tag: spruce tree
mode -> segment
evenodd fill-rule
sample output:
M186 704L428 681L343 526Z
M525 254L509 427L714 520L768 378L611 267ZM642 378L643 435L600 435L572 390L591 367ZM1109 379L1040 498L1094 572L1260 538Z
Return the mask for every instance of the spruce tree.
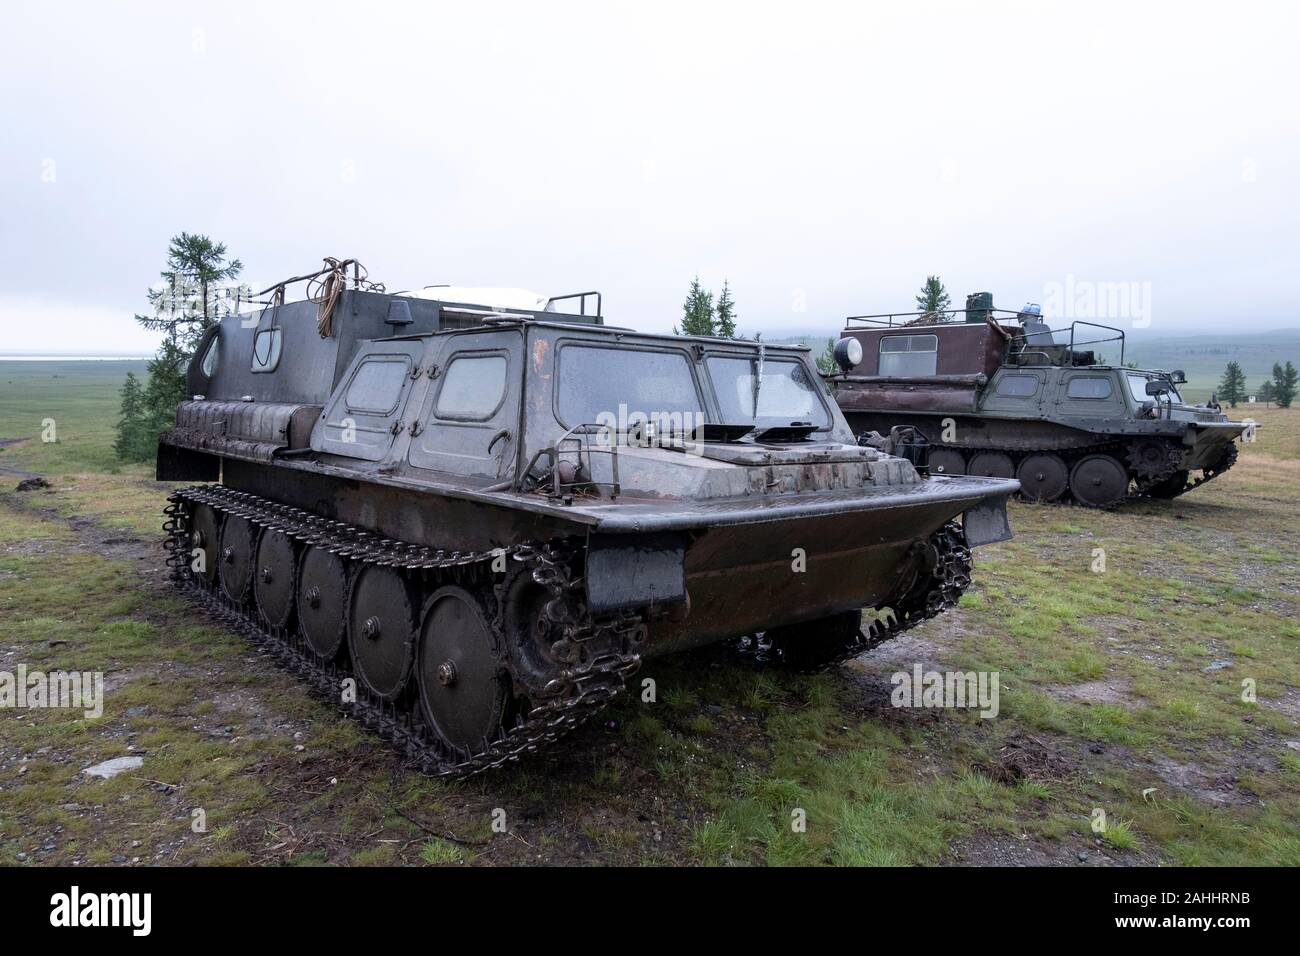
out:
M835 359L834 350L836 342L835 338L828 338L824 351L816 358L816 364L818 368L823 374L828 375L832 374L838 371L837 363Z
M1239 402L1246 397L1247 384L1245 375L1239 363L1235 360L1229 362L1222 377L1219 388L1219 398L1235 408Z
M729 288L729 284L724 278L724 286L717 300L716 313L717 318L715 333L718 337L729 338L736 338L736 318L734 301Z
M204 332L221 319L221 301L243 270L239 259L227 259L226 246L203 235L182 232L170 240L165 269L160 273L164 287L152 289L146 294L152 311L147 315L135 315L136 321L146 329L163 333L163 340L154 359L148 364L145 384L129 380L123 391L124 408L115 449L124 460L143 461L153 457L158 435L173 424L177 405L186 398L186 372L196 344ZM129 387L133 414L125 413Z
M693 336L715 336L717 332L715 325L713 293L702 288L697 274L692 282L686 299L683 306L683 320L679 331L675 326L674 334Z
M228 285L234 283L244 268L240 259L228 260L226 246L205 236L183 232L171 239L167 256L167 267L160 274L164 287L150 290L147 295L153 314L134 316L145 329L163 332L165 338L187 352L191 351L201 334L219 318L220 299Z
M1256 401L1266 404L1271 403L1274 399L1273 390L1273 383L1271 379L1266 379L1261 385L1256 393Z
M120 459L132 461L146 460L152 449L148 436L148 427L145 421L145 412L142 386L137 376L132 371L127 377L121 392L120 416L116 428L117 437L114 446L115 452Z
M1284 366L1276 362L1273 367L1273 400L1279 408L1289 408L1297 393L1297 370L1291 361L1287 361Z
M928 277L920 292L916 297L917 310L925 314L921 317L927 321L943 321L948 317L945 311L949 306L951 300L940 278L932 275Z

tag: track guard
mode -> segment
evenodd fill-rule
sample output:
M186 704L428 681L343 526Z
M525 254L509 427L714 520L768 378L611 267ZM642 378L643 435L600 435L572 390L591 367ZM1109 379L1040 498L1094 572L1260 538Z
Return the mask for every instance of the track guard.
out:
M586 562L586 589L589 608L596 613L627 608L677 604L686 601L684 565L686 542L685 536L673 534L645 535L594 535L590 538Z
M997 496L981 500L975 507L967 510L963 515L962 523L968 546L972 548L983 545L1011 539L1012 537L1006 510L1007 496Z

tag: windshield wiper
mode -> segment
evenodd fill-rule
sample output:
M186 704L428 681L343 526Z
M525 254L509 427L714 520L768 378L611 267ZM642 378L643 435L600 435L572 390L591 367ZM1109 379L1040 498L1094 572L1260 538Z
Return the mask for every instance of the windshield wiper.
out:
M756 422L758 417L759 398L761 387L761 381L765 358L765 348L764 344L760 342L758 348L758 354L757 371L753 378L752 396L753 400L753 417Z

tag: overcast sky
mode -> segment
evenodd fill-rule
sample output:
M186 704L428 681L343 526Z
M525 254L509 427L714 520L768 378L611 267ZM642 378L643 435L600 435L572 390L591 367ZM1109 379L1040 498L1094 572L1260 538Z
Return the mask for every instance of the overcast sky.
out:
M129 319L162 266L168 238L181 230L211 234L245 262L248 281L262 285L316 267L322 255L358 256L389 289L439 283L528 287L549 294L600 288L608 321L654 331L673 325L693 273L715 289L728 278L738 301L741 332L830 331L846 313L908 309L927 273L940 273L956 304L968 291L991 290L1002 307L1043 300L1165 334L1299 325L1295 268L1300 261L1300 64L1296 4L908 4L536 3L8 3L0 69L0 350L116 350L152 347ZM1115 312L1115 283L1132 294Z

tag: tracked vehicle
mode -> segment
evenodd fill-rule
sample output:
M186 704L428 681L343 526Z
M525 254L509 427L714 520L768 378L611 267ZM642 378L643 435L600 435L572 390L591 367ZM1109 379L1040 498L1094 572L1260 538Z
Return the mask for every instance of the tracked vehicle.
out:
M191 393L158 446L159 479L206 482L172 494L165 527L174 582L223 620L253 638L322 695L399 747L417 767L432 774L467 774L500 765L555 739L605 705L646 657L743 637L786 666L815 669L852 656L953 605L971 578L970 547L1008 537L1004 500L1018 487L1013 480L920 475L910 462L858 445L804 349L637 333L605 325L599 308L567 315L564 302L524 299L529 308L448 301L447 289L405 295L338 287L326 301L274 302L254 315L227 317L201 341L188 375Z
M1182 371L1144 370L1124 366L1124 332L1080 320L1061 330L1049 330L1034 306L1018 313L993 309L991 295L980 293L968 298L966 309L944 314L908 313L850 317L836 351L842 372L834 376L836 401L858 435L876 434L875 444L888 450L895 446L878 438L898 428L914 461L923 453L931 474L1017 477L1023 497L1109 508L1136 497L1174 498L1225 472L1237 460L1237 440L1249 424L1229 421L1215 401L1199 406L1184 402L1177 388L1186 381ZM1119 358L1113 366L1087 346L1104 347Z

